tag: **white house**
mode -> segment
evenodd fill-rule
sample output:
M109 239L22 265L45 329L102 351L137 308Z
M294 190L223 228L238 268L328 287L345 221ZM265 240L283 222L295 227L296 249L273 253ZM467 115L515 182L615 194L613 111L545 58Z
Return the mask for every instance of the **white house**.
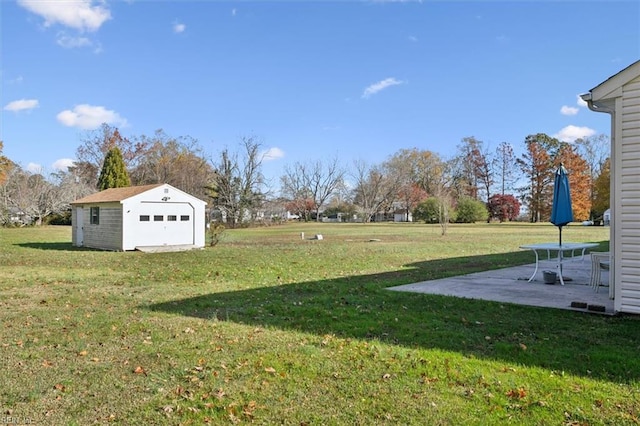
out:
M202 248L205 244L205 202L167 184L150 185L108 189L72 202L72 244L76 246L121 251L160 247L166 250L181 250L189 248Z
M591 110L611 114L611 181L610 192L611 196L610 247L611 252L610 285L614 285L614 309L619 312L640 313L640 61L637 61L581 96Z

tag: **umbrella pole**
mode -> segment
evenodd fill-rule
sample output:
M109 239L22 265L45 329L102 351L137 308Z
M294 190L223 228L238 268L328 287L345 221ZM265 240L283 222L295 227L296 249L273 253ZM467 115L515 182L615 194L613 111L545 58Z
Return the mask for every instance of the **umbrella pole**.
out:
M562 226L559 226L559 241L558 262L558 270L559 274L558 274L561 285L564 285L564 279L562 275L562 257L563 253L562 248Z

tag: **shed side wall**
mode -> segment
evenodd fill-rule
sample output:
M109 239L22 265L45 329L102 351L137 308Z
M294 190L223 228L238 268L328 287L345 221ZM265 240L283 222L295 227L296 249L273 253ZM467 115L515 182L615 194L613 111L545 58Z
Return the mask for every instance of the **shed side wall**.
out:
M109 250L122 250L122 207L119 203L107 204L85 205L83 210L84 212L84 246L86 247ZM90 224L90 207L96 207L100 207L99 220L99 225Z

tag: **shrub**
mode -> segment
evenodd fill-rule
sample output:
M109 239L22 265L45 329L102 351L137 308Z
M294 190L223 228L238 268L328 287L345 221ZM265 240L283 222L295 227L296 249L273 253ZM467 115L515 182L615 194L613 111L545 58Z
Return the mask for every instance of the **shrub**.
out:
M490 197L488 207L490 214L492 218L496 218L501 221L499 222L516 220L520 214L520 203L518 199L510 194L500 195L502 194L497 194Z
M439 207L440 203L436 197L430 197L417 205L413 212L413 218L416 222L421 220L427 223L438 223L439 213Z
M456 211L456 222L461 223L472 223L480 221L486 221L488 217L488 212L485 204L478 200L467 197L459 199Z

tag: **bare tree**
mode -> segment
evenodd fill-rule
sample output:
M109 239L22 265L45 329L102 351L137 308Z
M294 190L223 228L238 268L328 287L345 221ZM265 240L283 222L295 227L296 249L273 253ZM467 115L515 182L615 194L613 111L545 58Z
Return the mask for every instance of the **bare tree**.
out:
M145 140L133 141L121 135L118 129L107 124L103 123L101 127L88 133L83 139L81 144L76 151L76 160L74 166L74 173L82 179L88 184L96 187L99 174L106 156L110 149L114 147L118 147L122 154L123 160L128 171L136 168L141 157L145 153L146 147Z
M167 135L163 130L158 129L152 137L142 136L138 139L137 145L146 147L138 160L138 165L130 173L133 185L139 185L161 183L168 183L205 201L208 197L207 187L211 185L215 175L213 168L205 155L203 150L195 139L188 137L173 138Z
M355 179L354 197L353 195L354 202L359 208L363 216L363 221L366 223L370 222L373 216L385 207L390 205L397 193L399 183L390 178L380 166L371 166L362 160L354 161L354 170L351 176Z
M458 197L465 196L488 202L494 181L494 172L490 156L485 147L483 142L473 137L464 137L458 147L458 155L452 160L453 168L454 187L457 189Z
M307 196L313 201L316 214L316 220L320 221L320 210L325 203L343 184L345 172L339 165L337 157L325 163L320 160L309 163L296 163L293 168L285 167L285 174L281 179L283 193L295 199L302 195Z
M497 148L493 161L495 173L498 183L500 186L500 194L505 195L507 190L508 191L512 190L517 177L517 169L515 156L513 148L508 142L502 142Z
M46 217L54 213L59 212L71 201L61 196L59 187L48 181L42 174L29 172L15 166L10 172L4 185L3 194L6 200L7 205L16 209L31 219L35 225L41 225Z
M236 227L240 222L256 219L258 211L265 199L264 187L265 181L262 172L263 155L261 151L261 144L252 137L244 137L240 145L241 153L232 152L227 149L222 150L218 162L214 163L215 176L210 191L210 195L213 201L213 208L218 209L223 217L223 221L232 227Z
M283 198L287 200L287 209L300 216L306 221L311 220L311 212L316 209L316 206L311 189L308 185L303 174L298 172L298 168L292 168L285 165L284 173L281 177L281 190Z

